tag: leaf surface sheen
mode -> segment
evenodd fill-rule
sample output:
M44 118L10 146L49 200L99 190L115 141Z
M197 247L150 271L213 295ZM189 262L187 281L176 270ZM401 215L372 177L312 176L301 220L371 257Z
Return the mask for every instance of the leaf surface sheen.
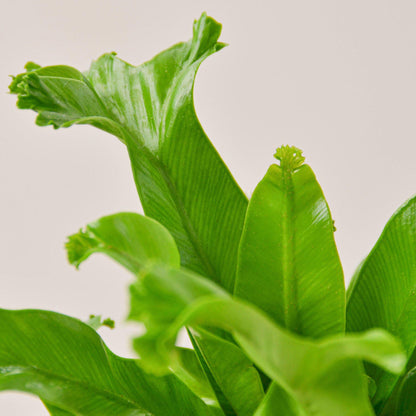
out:
M313 173L308 165L304 165L293 171L286 170L277 165L271 165L265 176L255 189L249 204L242 239L240 245L235 292L236 296L247 300L258 306L272 317L281 325L299 334L317 338L331 334L342 333L345 327L345 289L342 270L333 235L333 224L326 201Z
M10 86L10 91L18 95L18 107L38 111L37 124L42 125L52 124L56 128L69 126L73 124L91 124L116 136L127 145L135 181L145 213L163 224L174 237L181 255L182 265L208 276L231 292L234 284L238 245L244 221L247 199L232 177L228 169L206 136L196 116L193 101L193 86L197 69L205 58L224 47L222 43L217 42L222 26L204 14L194 24L193 38L189 42L177 44L142 65L136 67L121 60L114 53L103 55L84 74L68 66L54 66L42 68L31 63L27 67L28 73L16 76Z
M194 24L193 37L189 42L177 44L161 53L145 64L135 67L116 57L114 53L104 55L92 64L91 68L83 73L66 66L55 66L42 68L30 62L26 68L28 72L15 77L9 91L18 95L18 107L38 111L37 124L58 127L68 127L74 124L90 124L114 135L127 145L134 177L144 212L164 225L173 236L180 252L181 263L188 268L199 271L232 292L234 284L238 245L242 230L247 203L247 199L205 134L196 116L193 101L193 86L197 69L204 59L225 46L217 41L221 31L221 25L204 14ZM107 253L123 264L117 253ZM133 265L123 262L129 270Z
M389 220L376 244L368 256L359 267L348 289L347 300L347 332L361 331L374 327L384 328L400 339L406 351L409 362L415 349L416 343L416 197L412 197ZM377 390L373 400L376 411L381 412L399 377L385 372L368 364L366 368L369 375L376 382Z
M157 415L170 416L174 414L202 415L213 416L212 411L180 381L173 375L168 375L161 378L150 375L142 371L133 360L121 358L111 353L94 330L80 321L57 313L35 310L8 311L0 309L0 390L19 390L37 395L57 414L70 414L86 416L132 416Z

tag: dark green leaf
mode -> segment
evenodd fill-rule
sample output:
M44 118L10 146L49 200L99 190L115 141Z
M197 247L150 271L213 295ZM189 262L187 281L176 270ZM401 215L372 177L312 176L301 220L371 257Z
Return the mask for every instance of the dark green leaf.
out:
M390 394L383 407L378 410L377 414L381 416L397 416L397 409L400 398L401 392L401 388L408 373L412 372L413 369L416 368L416 352L414 352L409 360L408 360L405 372L400 377L396 383L394 388L391 394Z
M317 337L343 332L345 324L345 292L342 269L334 240L332 219L322 191L310 167L306 165L298 166L291 171L291 159L296 159L293 155L300 157L300 152L297 148L284 147L278 150L285 152L281 162L283 166L271 165L266 175L255 189L249 204L239 251L239 257L235 290L236 295L258 306L272 317L281 325L295 332L306 336Z
M416 416L416 368L412 368L406 375L401 385L399 394L398 398L396 416Z
M204 133L195 114L193 99L193 85L197 69L204 59L222 48L224 44L216 42L222 29L220 24L204 14L194 24L193 38L189 42L177 44L141 66L135 67L119 59L113 54L106 54L93 63L89 71L83 74L71 67L55 66L42 68L30 65L27 73L18 75L11 84L10 91L18 95L18 107L32 109L38 112L37 125L52 124L55 128L88 123L115 135L126 144L130 155L134 177L145 213L163 224L174 237L181 255L182 264L212 278L230 291L233 289L238 245L242 230L247 202L246 198Z
M406 351L408 360L415 349L416 341L416 197L407 202L392 216L372 251L360 266L352 281L348 290L347 317L347 331L360 331L375 327L385 328L401 340ZM373 399L377 411L381 411L388 397L391 393L399 377L372 366L367 366L368 374L375 380L377 387L377 391Z
M133 360L123 359L111 353L106 347L95 331L81 321L52 312L31 310L16 311L0 310L0 390L19 390L37 395L57 412L54 408L81 416L100 416L187 415L191 416L200 415L213 416L212 411L180 381L173 374L160 378L144 373Z
M367 376L368 387L369 395L370 398L373 398L377 390L377 386L375 382L371 377Z

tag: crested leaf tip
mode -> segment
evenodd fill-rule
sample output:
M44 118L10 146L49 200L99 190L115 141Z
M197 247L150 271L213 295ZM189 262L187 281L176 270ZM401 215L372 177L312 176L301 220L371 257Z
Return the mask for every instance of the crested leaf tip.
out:
M294 146L284 145L277 149L274 155L275 158L280 161L280 168L291 173L301 167L305 160L305 158L302 154L302 150Z
M67 257L70 264L74 266L78 269L83 260L90 254L90 250L94 249L98 244L89 234L87 230L81 230L77 233L69 236L65 246L67 253Z

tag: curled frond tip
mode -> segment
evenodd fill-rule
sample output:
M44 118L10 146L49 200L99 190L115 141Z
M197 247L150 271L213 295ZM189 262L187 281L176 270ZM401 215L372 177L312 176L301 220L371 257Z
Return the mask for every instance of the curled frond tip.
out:
M275 158L280 161L280 167L284 170L292 172L299 168L304 162L306 158L302 154L302 150L296 147L287 145L283 145L277 149L274 155Z

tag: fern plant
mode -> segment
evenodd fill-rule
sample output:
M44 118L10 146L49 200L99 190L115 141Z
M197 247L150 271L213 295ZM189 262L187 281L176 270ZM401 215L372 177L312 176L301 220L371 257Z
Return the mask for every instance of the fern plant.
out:
M66 246L70 263L77 267L92 254L99 252L108 255L132 273L129 320L145 324L146 332L133 340L137 360L120 358L109 351L95 330L102 324L97 317L86 323L54 312L38 310L0 310L0 390L21 390L38 396L53 416L225 416L313 416L416 415L416 198L408 200L392 217L372 251L359 267L347 291L334 239L333 221L320 186L298 148L284 145L276 150L276 158L248 201L203 131L194 111L193 88L196 71L204 59L224 47L218 40L222 26L204 13L194 24L192 40L176 44L137 68L119 59L114 53L102 55L85 73L65 65L42 67L29 61L25 72L14 77L9 90L18 97L17 107L37 111L36 123L41 126L68 127L74 124L91 124L117 137L127 148L137 189L146 216L127 212L102 217L68 238ZM177 333L185 327L194 348L176 346Z

